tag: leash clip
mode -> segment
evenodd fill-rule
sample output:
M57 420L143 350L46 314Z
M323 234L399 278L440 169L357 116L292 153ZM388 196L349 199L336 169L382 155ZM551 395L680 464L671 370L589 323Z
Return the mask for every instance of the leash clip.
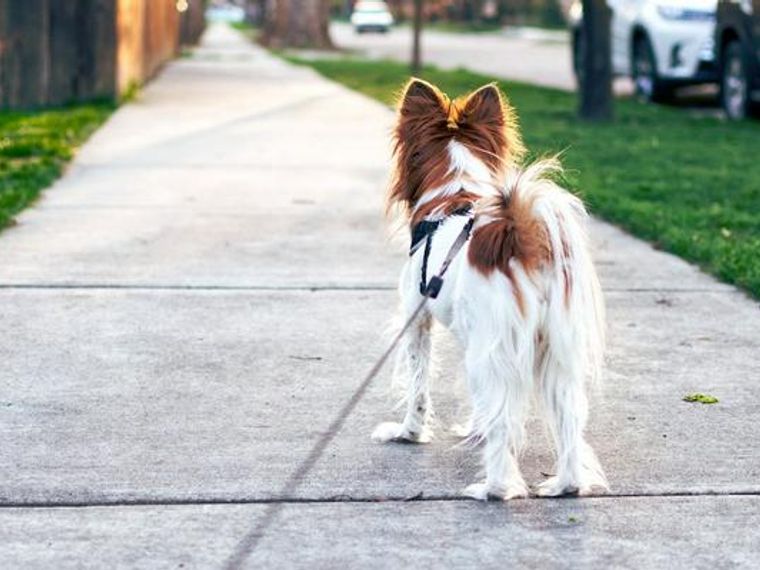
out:
M425 296L434 299L436 299L441 290L443 283L443 279L437 275L432 277L428 283L424 293Z

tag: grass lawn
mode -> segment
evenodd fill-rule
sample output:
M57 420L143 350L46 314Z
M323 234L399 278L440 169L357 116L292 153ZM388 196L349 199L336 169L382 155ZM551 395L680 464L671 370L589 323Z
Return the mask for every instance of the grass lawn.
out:
M713 118L698 118L688 111L641 104L630 100L616 101L616 122L606 125L585 124L576 120L576 100L573 94L501 80L501 86L519 113L525 141L534 156L562 152L570 186L584 198L593 214L612 222L666 250L698 264L724 281L736 284L760 298L760 122L729 123ZM392 103L400 87L408 77L408 68L401 63L350 59L306 61L290 58L294 62L311 66L323 75L388 104ZM428 66L421 75L456 96L494 79L463 70L443 71Z
M11 224L14 216L37 197L41 191L59 177L65 164L71 159L76 150L99 125L108 117L115 107L111 104L103 103L74 106L37 112L0 112L0 229Z

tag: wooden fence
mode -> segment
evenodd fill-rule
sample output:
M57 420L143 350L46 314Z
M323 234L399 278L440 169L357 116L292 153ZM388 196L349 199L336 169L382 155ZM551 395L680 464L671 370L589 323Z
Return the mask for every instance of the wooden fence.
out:
M179 14L176 0L0 0L0 109L30 108L103 98L114 98L134 84L140 84L154 75L163 63L175 56L181 43L195 43L203 30L204 0L189 0L187 12Z

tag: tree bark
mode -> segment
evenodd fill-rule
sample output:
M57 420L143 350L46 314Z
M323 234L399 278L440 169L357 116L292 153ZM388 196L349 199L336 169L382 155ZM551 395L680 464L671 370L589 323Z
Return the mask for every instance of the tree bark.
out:
M413 0L413 37L411 61L411 73L414 75L419 75L422 66L421 55L421 38L422 24L423 0Z
M307 48L328 49L333 47L329 34L329 0L266 0L265 20L262 40L264 44L277 49L290 47L299 48Z
M579 116L584 120L601 122L611 120L613 115L612 77L611 60L611 11L607 4L606 0L583 0L583 19L581 32L582 66L580 94Z
M180 45L195 45L199 40L205 28L205 16L206 4L205 0L191 0L188 4L188 9L180 15Z

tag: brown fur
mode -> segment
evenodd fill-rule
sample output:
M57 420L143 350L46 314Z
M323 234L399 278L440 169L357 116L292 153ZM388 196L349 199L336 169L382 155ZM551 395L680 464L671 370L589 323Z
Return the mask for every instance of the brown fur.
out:
M388 208L400 203L408 215L425 191L441 186L449 181L449 157L446 147L452 139L465 145L491 168L495 176L521 157L524 151L517 127L516 117L511 107L495 85L487 85L466 96L452 100L433 85L418 79L412 79L405 88L400 101L395 136L396 173L388 197Z
M434 214L444 217L450 215L457 210L472 205L481 197L477 195L463 190L453 195L433 199L416 209L412 216L410 223L413 225L423 220L429 215Z
M544 224L532 213L533 201L523 199L515 188L510 195L493 198L481 208L479 212L496 219L474 230L472 235L468 255L468 259L471 265L486 276L498 269L511 281L520 310L524 312L523 298L510 266L511 259L517 259L529 275L552 261L552 247Z

